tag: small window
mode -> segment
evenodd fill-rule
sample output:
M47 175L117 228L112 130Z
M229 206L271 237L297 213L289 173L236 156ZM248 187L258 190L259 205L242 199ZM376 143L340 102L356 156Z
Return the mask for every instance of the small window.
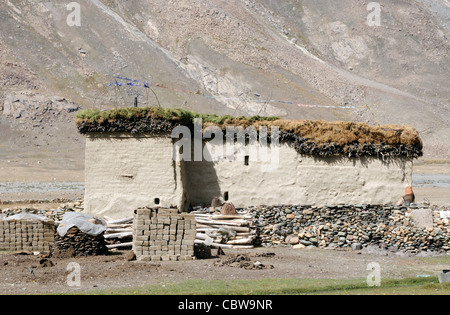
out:
M249 165L249 157L247 154L245 157L245 163L244 161L246 167L247 166Z
M155 204L158 205L160 204L160 199L159 198L155 198L154 201Z
M224 194L224 200L227 201L229 200L229 194L230 193L226 192Z

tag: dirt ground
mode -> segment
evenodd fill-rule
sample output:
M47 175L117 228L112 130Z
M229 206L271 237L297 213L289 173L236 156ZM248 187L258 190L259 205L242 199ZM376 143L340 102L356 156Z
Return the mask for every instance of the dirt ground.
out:
M283 279L302 278L325 279L363 279L368 276L367 265L373 261L381 265L381 277L390 278L414 277L425 274L433 276L449 267L450 259L449 255L435 258L421 258L377 251L371 252L367 250L359 251L318 249L258 248L251 250L225 250L225 255L211 258L185 261L140 262L127 260L125 251L117 252L104 256L59 259L49 258L46 266L40 263L40 257L32 255L8 254L0 255L0 294L29 294L85 292L95 290L143 286L147 284L165 284L193 279L210 280L219 280L279 278ZM238 254L247 255L252 264L258 261L267 266L273 266L273 268L256 269L249 270L236 266L224 264L228 259ZM70 264L74 262L80 264L81 286L70 286L66 280L72 280Z
M450 187L412 187L416 197L416 202L422 202L426 198L433 205L447 206L450 205ZM436 174L450 174L450 165L449 161L439 162L440 163L435 162L423 161L422 160L414 163L413 174L427 174L431 175Z

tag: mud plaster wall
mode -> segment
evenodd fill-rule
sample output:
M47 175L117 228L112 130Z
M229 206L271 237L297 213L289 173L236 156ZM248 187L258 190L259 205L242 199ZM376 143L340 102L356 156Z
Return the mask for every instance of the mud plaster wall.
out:
M236 160L231 162L227 160L219 162L190 162L185 164L188 199L194 204L203 202L208 204L215 195L224 198L226 192L229 199L236 207L245 207L255 205L295 204L311 204L322 205L343 203L348 204L385 204L396 203L404 194L405 187L412 182L412 159L401 157L395 157L386 161L373 157L352 158L342 157L332 157L322 158L300 155L291 147L287 144L281 144L277 152L268 151L267 156L279 157L278 161L271 158L269 163L264 161L264 156L254 156L258 149L248 150L242 155L235 154ZM214 146L209 146L210 151L215 152ZM248 165L244 162L247 154Z
M189 202L195 205L202 203L209 205L214 197L225 197L237 207L245 207L255 205L294 204L314 204L318 205L339 204L388 204L397 202L403 195L405 187L412 182L412 159L404 157L395 157L385 161L374 157L351 158L341 157L318 158L300 155L288 143L281 144L277 151L269 151L264 155L260 149L249 146L243 151L236 148L235 161L228 160L209 162L205 160L199 162L191 161L174 162L172 158L173 142L168 134L164 136L113 134L89 135L86 142L86 183L85 204L86 212L118 218L132 216L135 209L142 207L167 206L174 205L184 210ZM218 152L214 146L204 144L204 152ZM244 161L248 155L248 166ZM157 197L160 204L155 203Z
M138 208L146 206L150 207L157 206L167 207L171 204L178 206L182 204L183 192L182 188L180 163L174 162L172 158L172 140L169 135L165 136L158 136L144 135L134 136L122 134L103 134L99 136L91 135L87 137L86 145L85 180L85 211L92 214L109 216L113 218L121 218L133 216L133 211Z

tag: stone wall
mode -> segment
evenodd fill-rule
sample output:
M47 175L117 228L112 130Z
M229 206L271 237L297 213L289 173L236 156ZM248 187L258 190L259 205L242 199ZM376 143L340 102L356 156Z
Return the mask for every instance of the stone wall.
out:
M136 209L133 224L133 249L138 260L146 261L177 260L189 260L194 258L194 243L196 232L195 215L186 213L179 213L177 209L147 208Z
M450 227L449 220L440 218L438 209L430 212L433 222L432 226L426 228L417 225L413 217L413 210L405 207L374 205L343 205L318 207L314 206L279 205L271 207L266 206L250 207L246 209L253 217L257 226L260 244L264 246L287 246L292 245L298 247L312 246L324 248L343 247L362 248L369 245L379 245L386 248L414 253L422 251L450 251Z
M0 220L0 251L29 251L50 252L55 240L54 236L55 232L55 228L54 221L48 220L49 221L33 220Z

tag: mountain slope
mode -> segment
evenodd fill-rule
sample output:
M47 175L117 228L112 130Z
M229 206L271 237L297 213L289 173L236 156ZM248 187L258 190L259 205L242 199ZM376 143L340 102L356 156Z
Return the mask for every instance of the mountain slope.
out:
M147 104L186 108L197 112L242 115L277 115L284 118L303 119L352 120L377 124L403 124L415 126L423 137L425 157L446 158L450 155L450 144L444 139L450 135L449 112L450 89L448 85L449 61L449 2L434 0L400 1L381 3L381 26L368 26L367 1L353 0L332 1L318 0L230 0L125 1L109 0L78 1L81 9L81 26L68 26L66 18L70 14L64 1L8 1L0 2L0 119L0 147L4 158L31 150L49 151L63 144L83 152L83 139L77 133L71 119L78 108L96 107L102 109L133 105L136 96L141 107ZM139 80L141 86L125 85L131 82L117 77ZM82 163L82 154L76 153L71 163ZM151 85L151 90L141 87L146 79Z

